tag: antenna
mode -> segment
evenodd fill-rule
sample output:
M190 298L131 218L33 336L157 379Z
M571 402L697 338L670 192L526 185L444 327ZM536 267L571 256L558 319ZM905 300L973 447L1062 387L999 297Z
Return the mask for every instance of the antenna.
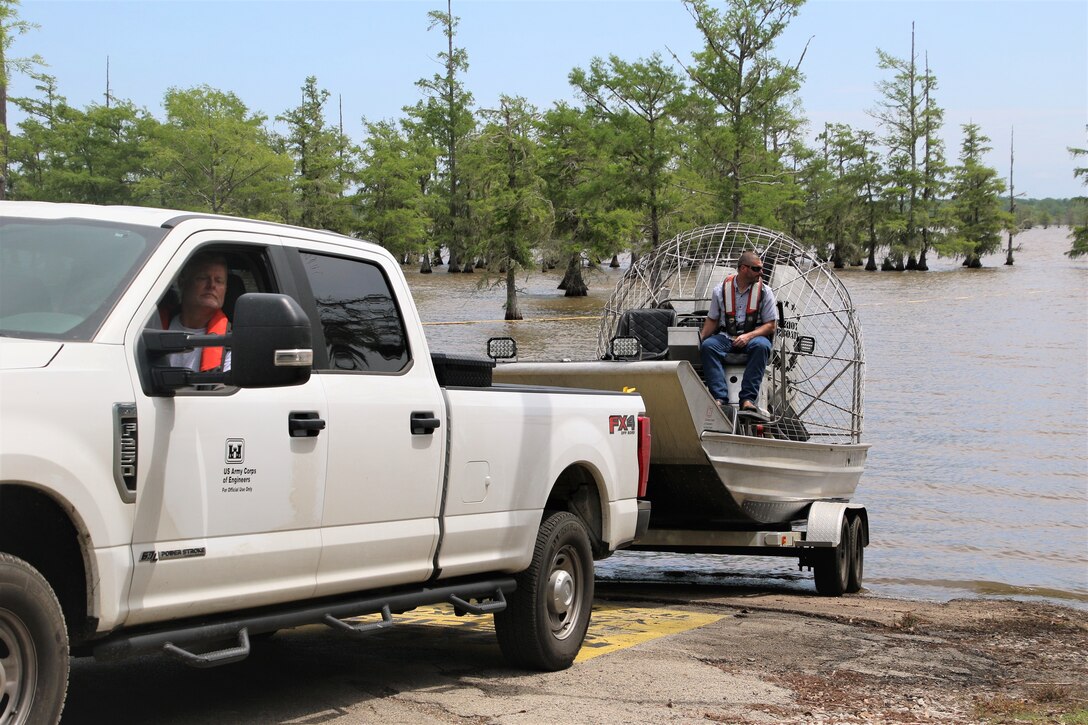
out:
M339 128L338 149L339 160L338 173L338 178L340 189L340 196L343 197L345 192L344 183L344 158L345 150L343 112L342 94L338 94L339 116Z

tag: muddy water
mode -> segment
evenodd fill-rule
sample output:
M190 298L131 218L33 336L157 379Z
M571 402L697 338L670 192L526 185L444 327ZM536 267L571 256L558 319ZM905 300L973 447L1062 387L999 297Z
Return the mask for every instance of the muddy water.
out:
M873 542L866 552L866 588L875 594L926 599L999 596L1038 597L1088 608L1088 261L1066 259L1067 228L1023 232L1014 267L1003 266L1004 254L984 259L985 269L965 270L954 260L935 259L928 273L870 273L850 269L842 274L861 316L867 362L864 440L873 445L856 499L868 505ZM590 276L591 296L567 300L555 288L559 272L519 277L520 303L526 322L502 323L504 290L487 286L481 274L461 275L408 273L434 351L481 354L489 336L514 335L523 360L588 359L595 349L598 314L622 271L604 267ZM621 553L598 567L603 578L771 583L783 588L811 590L811 574L798 572L788 559L629 553Z

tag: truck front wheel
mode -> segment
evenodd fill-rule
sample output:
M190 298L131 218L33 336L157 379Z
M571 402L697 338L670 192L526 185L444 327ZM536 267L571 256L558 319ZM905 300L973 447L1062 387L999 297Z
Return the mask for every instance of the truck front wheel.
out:
M516 666L549 671L565 669L571 665L582 645L589 623L593 598L594 575L590 539L582 520L567 511L548 515L540 527L530 567L516 576L517 588L508 598L508 607L494 616L499 646L509 663Z
M67 690L69 663L68 639L62 610L50 585L38 571L21 559L5 553L0 553L0 723L19 725L27 723L55 723L59 720Z

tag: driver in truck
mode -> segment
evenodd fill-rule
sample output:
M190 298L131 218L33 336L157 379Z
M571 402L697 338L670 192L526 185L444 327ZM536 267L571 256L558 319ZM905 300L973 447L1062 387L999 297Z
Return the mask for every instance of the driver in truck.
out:
M160 318L164 329L181 331L196 335L214 334L223 335L229 331L230 324L222 309L227 290L228 266L226 258L221 254L207 252L195 255L184 267L178 278L181 299L180 308L175 314L164 307L160 309ZM166 358L166 364L171 367L185 367L197 372L229 371L231 364L231 352L221 347L208 347L173 353Z
M777 306L773 291L762 282L761 275L763 267L759 256L754 251L745 251L740 256L736 275L728 275L723 283L713 289L709 311L700 333L700 349L702 365L709 392L720 405L727 404L729 398L724 369L725 356L730 353L743 353L748 355L739 398L739 412L758 413L756 402L760 387L772 348L771 340L777 324Z

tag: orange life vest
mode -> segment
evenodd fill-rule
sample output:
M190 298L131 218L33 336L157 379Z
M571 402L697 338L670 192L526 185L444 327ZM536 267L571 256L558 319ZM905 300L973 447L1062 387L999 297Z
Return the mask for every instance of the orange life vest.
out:
M201 359L200 372L212 371L223 366L224 347L204 347L201 352ZM213 335L226 335L229 328L229 320L221 310L217 310L213 315L206 328L206 334ZM172 316L168 310L160 308L160 319L164 329L169 329Z

